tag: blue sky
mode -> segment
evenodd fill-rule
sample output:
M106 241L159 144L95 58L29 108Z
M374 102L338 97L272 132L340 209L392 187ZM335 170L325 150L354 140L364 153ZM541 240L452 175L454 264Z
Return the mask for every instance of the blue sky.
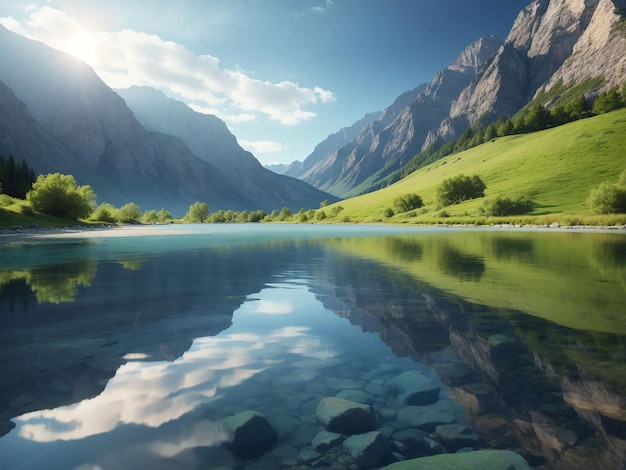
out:
M469 43L485 35L493 34L504 39L519 12L531 0L99 0L3 0L0 6L0 23L12 30L78 56L94 68L103 80L113 88L125 88L134 84L152 86L200 111L215 114L225 121L242 146L251 151L264 164L302 160L328 135L359 120L365 113L384 109L400 94L430 80L440 70L448 66Z

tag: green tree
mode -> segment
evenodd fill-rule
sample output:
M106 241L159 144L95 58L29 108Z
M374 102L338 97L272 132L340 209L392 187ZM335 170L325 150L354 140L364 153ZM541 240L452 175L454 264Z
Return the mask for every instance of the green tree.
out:
M278 216L278 220L282 221L286 220L292 216L293 215L292 211L288 208L287 207L283 207L280 212Z
M97 206L93 212L90 217L91 220L109 223L114 223L117 221L116 214L117 210L112 204L104 202Z
M611 88L605 92L601 93L594 102L592 106L592 110L593 114L602 114L621 108L623 104L618 87L616 86Z
M626 187L620 185L615 183L605 183L600 183L599 187L591 191L588 199L588 203L593 211L600 214L626 213Z
M533 132L547 128L550 121L550 115L548 111L541 105L537 105L532 108L529 112L524 119L524 128L526 132Z
M91 187L87 185L82 186L78 186L73 176L54 173L53 174L41 175L37 178L31 189L27 194L27 198L34 210L54 216L69 218L75 220L88 217L92 212L95 205L96 196Z
M331 209L330 213L332 217L337 217L340 212L344 210L344 208L343 207L339 205L340 206L336 206Z
M574 99L568 104L565 107L566 111L570 116L572 120L576 120L585 118L589 116L590 112L590 107L583 93Z
M165 209L161 208L157 213L158 222L163 223L167 223L172 222L173 218L170 212Z
M423 202L422 198L418 195L414 193L410 193L398 197L393 201L393 205L397 212L405 212L419 208L423 206Z
M440 203L444 206L460 203L467 200L483 197L486 186L479 176L475 175L470 177L460 173L460 175L446 179L437 188L437 197Z
M264 211L260 210L256 210L258 211L251 212L249 213L248 218L248 222L252 222L254 223L262 221L266 216L267 215Z
M320 204L320 208L326 207L326 206L330 205L330 201L327 199L323 200Z
M550 112L550 124L553 126L559 126L571 121L572 119L570 115L566 109L563 105L557 105L552 108Z
M196 202L190 205L187 213L184 218L186 222L195 223L206 223L209 219L209 207L207 203L203 202Z
M3 187L2 192L10 196L21 199L25 199L27 193L31 188L36 179L34 172L23 160L18 166L12 156L7 159L0 155L0 187Z
M142 222L147 223L154 223L158 222L158 218L157 211L153 209L145 211L141 218Z
M119 209L117 215L118 220L123 223L129 223L131 224L139 222L141 215L141 209L136 203L132 202L126 204Z
M326 212L323 210L321 210L317 212L316 217L317 220L325 220L327 217Z

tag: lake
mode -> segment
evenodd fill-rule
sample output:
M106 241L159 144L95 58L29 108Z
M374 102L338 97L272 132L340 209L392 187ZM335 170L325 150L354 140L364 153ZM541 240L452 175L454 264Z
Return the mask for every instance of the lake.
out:
M479 449L514 449L533 467L552 469L626 469L626 234L622 231L429 228L378 226L240 224L139 227L136 236L120 236L116 229L43 238L31 237L0 243L0 469L162 469L333 468L382 467L396 460ZM326 423L320 415L321 403L337 396L368 410L375 417L375 430L386 439L389 449L368 463L341 444L349 432L324 445ZM251 409L268 429L251 437L265 442L235 444L226 424ZM412 395L415 382L426 383L434 395Z

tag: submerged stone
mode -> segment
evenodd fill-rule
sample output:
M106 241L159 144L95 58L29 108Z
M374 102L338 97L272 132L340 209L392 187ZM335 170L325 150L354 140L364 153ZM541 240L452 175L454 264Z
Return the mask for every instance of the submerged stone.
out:
M325 428L330 431L347 434L355 434L367 432L376 429L376 420L374 412L370 406L336 397L328 397L321 400L316 410L316 417Z
M262 414L258 412L248 410L226 418L221 423L226 439L226 446L230 448L237 453L242 454L247 456L260 455L274 445L277 439L277 433Z
M373 431L363 434L355 435L348 438L343 442L343 447L354 459L356 464L361 468L374 468L391 452L391 446L388 438L378 431Z
M339 445L343 442L344 438L341 434L327 431L320 431L313 439L311 443L314 449L319 452L324 452L330 449Z
M530 470L531 468L527 461L521 456L514 452L506 450L482 450L472 452L453 454L443 454L404 461L395 463L383 468L383 470L456 470L460 469L467 470Z
M480 437L467 427L459 424L448 424L436 426L435 433L447 449L451 452L455 452L465 447L475 448L480 442Z
M440 387L435 384L427 377L416 371L408 371L385 382L385 385L389 391L397 393L402 401L408 405L417 405L421 406L428 405L438 402Z
M369 394L363 391L359 390L344 390L336 394L337 397L363 404L370 405L374 403L374 398Z

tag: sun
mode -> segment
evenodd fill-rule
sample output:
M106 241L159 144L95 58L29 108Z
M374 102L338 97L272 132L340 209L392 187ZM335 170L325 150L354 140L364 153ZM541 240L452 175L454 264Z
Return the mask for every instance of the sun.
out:
M96 38L92 33L83 30L79 30L70 36L64 49L69 53L85 62L92 67L96 65L98 61L98 50Z

